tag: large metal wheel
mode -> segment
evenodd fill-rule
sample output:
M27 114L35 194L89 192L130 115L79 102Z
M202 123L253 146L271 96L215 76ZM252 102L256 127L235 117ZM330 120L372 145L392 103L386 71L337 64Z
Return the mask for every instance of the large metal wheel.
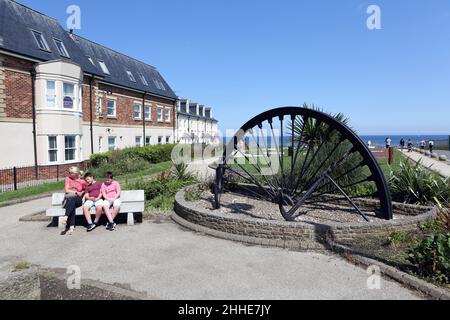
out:
M262 113L245 124L235 135L226 147L221 164L218 168L215 187L215 207L220 209L220 196L227 182L237 185L251 196L277 203L284 220L294 221L299 217L302 206L320 201L346 201L354 212L369 220L358 205L364 197L379 201L372 201L378 204L374 211L377 217L389 220L393 218L391 198L386 181L375 157L363 142L342 120L340 115L332 116L313 109L296 107L284 107Z

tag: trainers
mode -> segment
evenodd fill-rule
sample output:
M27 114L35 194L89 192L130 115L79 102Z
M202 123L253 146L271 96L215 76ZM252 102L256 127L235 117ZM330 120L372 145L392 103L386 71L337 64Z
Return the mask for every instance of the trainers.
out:
M96 228L97 228L97 225L94 223L93 223L89 225L87 229L87 232L91 232L92 231Z
M107 228L106 226L106 230L113 231L115 230L116 226L116 224L114 223L108 223Z

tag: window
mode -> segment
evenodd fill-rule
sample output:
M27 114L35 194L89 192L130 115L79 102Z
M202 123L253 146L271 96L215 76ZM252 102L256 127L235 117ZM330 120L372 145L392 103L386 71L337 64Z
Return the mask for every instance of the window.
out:
M151 117L151 106L147 105L145 107L145 120L151 121L152 120Z
M46 106L49 108L55 108L56 106L56 85L55 81L46 81Z
M146 136L145 141L145 145L150 145L151 143L151 136Z
M145 86L148 86L148 83L146 79L143 74L139 74L140 78L142 82Z
M170 122L171 120L171 110L166 109L165 112L165 120L166 122Z
M70 108L68 109L74 108L75 98L75 86L72 84L67 83L63 83L63 104L64 108Z
M142 109L141 104L134 104L134 119L142 119Z
M91 64L95 66L95 64L93 60L90 56L86 56L87 58L91 63Z
M63 42L61 40L55 39L54 40L56 46L60 55L65 57L70 58L70 57Z
M153 81L156 87L161 90L165 91L166 90L163 84L159 79L153 78Z
M103 138L101 135L99 138L99 151L100 153L103 152Z
M136 81L133 74L131 73L133 72L127 71L126 70L129 80L133 82L137 82Z
M99 64L101 68L104 73L109 75L110 74L109 70L106 65L104 61L100 60L98 60Z
M101 97L98 98L97 107L97 115L98 117L102 117L103 115L102 108L103 102L103 98Z
M58 151L57 140L57 136L49 136L48 139L48 159L50 163L59 161L58 160Z
M166 144L170 144L170 136L167 136L166 139Z
M108 137L108 150L111 151L116 150L116 142L117 138L115 137Z
M107 116L111 118L117 117L116 116L116 101L114 100L108 99L107 102Z
M157 111L157 118L158 122L162 122L163 120L163 113L162 115L163 111L162 108L158 108Z
M158 144L161 145L163 141L163 137L161 136L159 136L158 139Z
M135 146L138 147L142 146L142 137L140 136L136 136L135 139Z
M76 136L65 136L65 161L72 161L76 160L76 149L77 151L76 144Z
M32 31L36 41L40 49L46 51L50 51L48 46L46 42L44 37L43 37L42 33L41 33L37 31Z

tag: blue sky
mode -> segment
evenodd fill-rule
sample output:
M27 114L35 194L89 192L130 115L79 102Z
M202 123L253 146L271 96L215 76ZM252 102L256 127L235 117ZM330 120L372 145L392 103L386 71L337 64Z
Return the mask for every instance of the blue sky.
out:
M319 106L330 112L342 112L351 118L351 125L361 134L450 134L450 2L446 0L421 1L399 0L374 1L352 0L294 0L290 1L240 0L154 0L147 1L67 0L50 1L35 0L18 0L22 3L56 18L65 26L67 7L73 3L81 7L83 28L76 33L141 60L157 67L177 94L214 107L214 117L220 119L221 130L238 128L250 118L273 107L300 105L306 102ZM369 30L366 26L367 8L371 3L381 7L382 30Z

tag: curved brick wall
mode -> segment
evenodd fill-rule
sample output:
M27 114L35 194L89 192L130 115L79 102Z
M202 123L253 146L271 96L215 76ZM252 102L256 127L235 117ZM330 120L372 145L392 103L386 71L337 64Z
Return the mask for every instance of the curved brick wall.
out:
M196 207L194 202L185 201L185 189L194 188L198 186L192 186L177 192L175 206L176 215L172 218L176 222L190 229L214 236L231 240L254 244L304 250L308 249L315 250L327 248L330 242L352 239L357 236L387 235L394 231L405 231L417 228L418 224L435 217L437 213L436 209L418 206L399 204L394 204L395 210L402 210L409 214L407 218L389 221L380 221L368 223L355 223L347 224L339 223L317 224L302 222L294 222L274 221L252 218L238 218L201 208Z

